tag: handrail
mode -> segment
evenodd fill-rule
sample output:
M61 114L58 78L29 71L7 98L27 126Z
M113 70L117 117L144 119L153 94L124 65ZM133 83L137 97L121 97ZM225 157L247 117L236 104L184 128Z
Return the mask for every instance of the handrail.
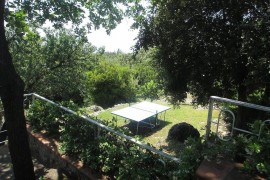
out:
M146 149L147 149L153 152L169 159L178 163L180 163L180 159L170 155L166 153L156 149L131 137L117 131L116 131L113 129L92 119L84 115L79 115L74 111L66 107L60 105L54 102L39 95L34 93L29 93L31 94L26 94L23 96L32 96L32 98L35 97L45 101L58 107L64 110L81 118L89 122L114 134L121 137L126 139L134 143L140 147Z
M258 136L260 138L261 137L261 133L265 125L268 123L270 124L270 120L266 120L261 124Z
M222 112L227 112L231 114L233 123L232 122L232 126L230 134L230 138L226 139L225 139L222 137L218 136L221 140L225 141L229 141L233 135L234 126L235 122L235 118L234 114L231 110L224 108L222 109L221 109L219 114L218 117L216 132L216 134L218 134L220 119Z
M230 103L236 105L254 109L263 111L270 112L270 107L263 106L245 102L229 99L216 96L211 96L209 100L208 117L207 121L206 130L205 140L207 141L211 130L212 117L214 102L223 102ZM234 127L234 122L233 120L232 130L238 131L257 136L260 138L261 132L265 124L270 122L270 120L267 120L263 122L260 128L259 134L256 134L252 132L242 129ZM234 114L230 111L230 112L235 120ZM218 127L217 128L218 130Z
M224 102L230 103L241 106L255 109L259 110L266 111L270 112L270 107L263 106L250 103L240 101L224 98L223 98L216 96L212 96L209 98L215 101Z

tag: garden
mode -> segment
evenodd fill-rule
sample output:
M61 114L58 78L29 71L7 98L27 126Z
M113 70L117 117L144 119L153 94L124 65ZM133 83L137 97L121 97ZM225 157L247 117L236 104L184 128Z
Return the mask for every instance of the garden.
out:
M16 44L10 44L13 52L22 52L14 54L15 65L26 83L26 92L37 92L41 95L76 112L72 115L56 107L37 99L31 103L26 101L27 120L35 132L41 132L47 137L56 139L59 143L59 152L82 161L84 166L88 167L112 179L125 179L129 177L136 179L169 179L176 178L190 179L195 178L197 169L204 159L215 160L223 159L236 160L244 164L244 169L247 174L259 174L265 177L269 176L269 155L268 142L269 131L264 132L265 138L258 138L253 136L238 134L230 141L222 141L214 134L210 135L211 144L205 142L205 137L208 114L208 100L200 94L193 93L177 94L171 93L170 86L165 78L166 73L155 63L156 49L142 50L135 55L119 52L109 53L102 49L96 49L84 40L76 36L71 31L63 30L54 32L47 30L46 37L41 37L34 33L28 35ZM160 114L160 126L152 129L140 127L138 135L134 132L134 127L130 121L113 115L112 112L144 100L170 107L166 114ZM188 123L200 133L199 138L189 138L182 142L168 139L168 133L173 126L180 123ZM75 115L85 115L95 121L109 127L146 145L148 150L135 143L113 133L101 129ZM232 110L236 116L240 114L237 106L222 103L215 106L212 115L212 119L218 119L220 110L224 107ZM256 131L263 121L254 121L261 117L268 118L265 116L247 115L250 119L247 125L250 131ZM230 129L230 115L225 114L221 123L225 125L221 132L226 134ZM256 99L255 103L264 98L261 91L257 91L247 96L251 100ZM154 148L159 152L165 153L176 158L176 162L150 150ZM61 53L64 49L74 49L74 52ZM213 124L211 129L214 133L216 128ZM193 84L188 87L192 92ZM23 52L31 51L31 55Z
M39 132L59 142L58 151L62 154L81 161L84 167L88 167L110 179L196 179L196 171L203 161L214 161L217 165L224 160L243 165L239 171L246 179L259 178L270 179L270 130L269 126L270 88L270 37L269 30L270 18L270 1L226 1L196 0L174 1L150 1L146 4L139 0L99 1L35 1L15 1L1 1L0 51L0 93L6 119L3 127L7 129L15 178L34 179L34 173L25 125L25 120L31 126L34 132ZM115 52L107 52L104 47L95 47L88 40L88 33L103 26L109 34L124 17L134 18L132 28L139 29L133 53ZM112 112L145 100L170 107L164 119L160 117L160 125L153 129L140 127L138 133L134 133L134 126L130 121L114 116ZM180 124L184 124L196 130L195 137L183 131L175 137L167 134ZM24 100L23 95L37 93L41 97ZM211 96L229 98L225 101L212 102ZM177 141L184 136L188 136L182 141ZM216 131L215 124L221 125ZM53 101L45 101L41 96ZM44 27L49 21L50 27ZM65 28L69 23L72 28ZM87 17L88 23L83 23ZM188 96L190 101L186 102Z
M88 113L86 108L79 108L76 104L69 102L61 104L62 107L67 107L76 111L75 115L64 111L60 108L54 105L36 98L27 112L27 116L30 124L34 131L42 132L45 136L55 139L60 142L59 151L61 153L82 161L84 166L88 167L112 179L125 179L129 177L135 179L192 179L196 178L196 171L200 164L205 159L217 162L228 160L243 163L243 168L240 170L246 174L242 177L249 178L255 178L254 173L262 178L269 176L269 140L269 130L267 126L262 132L259 138L248 134L238 134L228 141L224 141L215 133L211 133L208 142L204 141L205 130L208 108L195 108L189 104L184 104L179 108L173 109L167 112L166 121L162 122L159 128L151 130L145 129L138 135L134 137L139 141L179 159L176 161L144 148L133 142L114 133L103 129L100 129L95 125L79 117ZM183 122L187 122L200 129L199 133L203 136L198 139L189 138L183 143L177 142L177 140L167 140L167 135L170 128L174 123L179 123L178 118L180 114ZM121 104L103 111L96 116L89 116L94 120L128 136L134 136L130 129L124 125L130 123L123 119L116 120L111 113L113 110L128 106L128 104ZM251 124L249 130L257 135L263 121L257 121L253 124ZM212 113L214 119L218 117L218 107ZM224 115L223 121L228 121L229 115ZM192 118L200 120L189 121ZM162 101L154 101L162 104ZM225 126L229 129L229 123ZM211 128L215 132L215 127Z

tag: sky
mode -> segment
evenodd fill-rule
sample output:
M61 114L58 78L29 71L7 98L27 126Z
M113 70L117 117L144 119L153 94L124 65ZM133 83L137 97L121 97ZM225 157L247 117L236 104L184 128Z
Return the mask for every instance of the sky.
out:
M101 28L97 30L92 30L92 32L87 35L88 39L89 42L97 48L104 47L106 52L116 52L120 50L125 53L131 53L132 51L132 46L134 46L136 42L135 38L137 37L139 31L137 30L133 30L129 27L133 24L133 20L128 18L124 18L120 24L113 30L111 31L110 35L107 34L104 28ZM43 27L45 28L52 27L51 23L47 21L45 25ZM64 27L69 29L70 27L71 29L71 24L69 23L64 26ZM44 32L40 31L41 35Z
M88 35L88 39L92 44L98 48L104 46L106 51L109 52L116 52L118 49L125 53L128 53L132 52L131 47L135 45L136 42L135 39L138 33L138 30L134 30L130 29L131 23L132 25L132 20L125 18L122 22L122 23L118 25L115 29L111 31L110 35L107 35L106 31L102 28L98 30L94 31L90 34Z

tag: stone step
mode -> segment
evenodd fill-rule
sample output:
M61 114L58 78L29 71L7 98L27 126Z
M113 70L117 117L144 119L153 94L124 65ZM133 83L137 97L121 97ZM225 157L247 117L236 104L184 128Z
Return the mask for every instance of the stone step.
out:
M209 161L205 159L201 164L197 170L196 173L198 180L225 180L226 176L234 169L234 163L225 160L218 163L215 161Z
M223 160L219 162L215 160L211 161L205 159L201 164L197 170L196 172L197 178L199 180L265 180L265 178L255 175L252 176L248 174L242 172L241 169L243 168L243 164L239 163L235 163L227 160Z

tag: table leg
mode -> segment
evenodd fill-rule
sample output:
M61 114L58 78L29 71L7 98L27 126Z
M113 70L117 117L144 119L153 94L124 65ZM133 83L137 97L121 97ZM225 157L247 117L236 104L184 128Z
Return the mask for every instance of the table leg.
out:
M138 133L139 121L137 124L136 136Z
M160 124L160 122L158 120L158 115L157 113L155 119L156 123L155 121L155 126L159 126Z

